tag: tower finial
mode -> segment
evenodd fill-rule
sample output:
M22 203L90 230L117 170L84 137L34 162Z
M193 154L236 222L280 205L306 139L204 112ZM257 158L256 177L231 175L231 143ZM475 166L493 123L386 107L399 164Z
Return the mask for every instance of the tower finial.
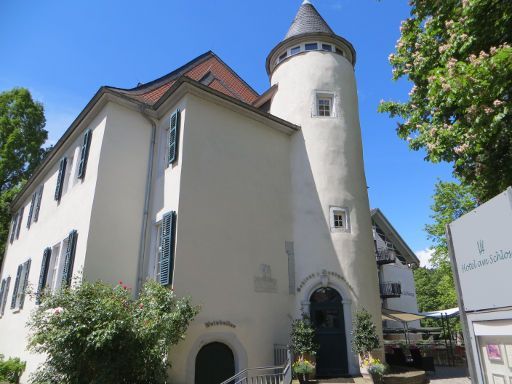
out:
M302 3L302 5L311 4L311 1L309 0L304 0Z

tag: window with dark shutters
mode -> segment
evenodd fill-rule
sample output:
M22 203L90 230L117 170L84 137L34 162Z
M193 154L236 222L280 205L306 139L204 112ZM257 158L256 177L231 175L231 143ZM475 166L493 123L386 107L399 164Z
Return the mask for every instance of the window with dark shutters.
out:
M77 236L77 231L73 229L70 233L67 240L67 246L65 256L63 269L62 276L62 280L61 284L64 286L68 286L71 284L73 269L75 255Z
M62 158L60 161L58 174L56 186L54 197L56 201L60 201L62 195L62 191L64 186L65 173L66 173L67 158Z
M51 257L52 249L49 247L44 250L39 279L37 292L36 297L36 304L40 304L41 298L42 293L46 286Z
M11 277L9 275L6 280L5 288L4 289L3 294L4 295L0 296L0 316L3 316L5 309L6 304L10 286Z
M91 141L92 133L90 130L87 130L84 135L83 143L81 148L80 159L78 169L78 178L83 179L85 175L86 168L90 145Z
M17 271L16 278L13 291L11 302L11 309L12 309L16 308L17 298L20 281L22 272L23 266L21 263L18 267Z
M178 109L171 115L170 122L169 136L168 155L168 165L173 164L177 160L179 140L180 116L180 110Z
M23 206L19 212L18 218L18 222L16 226L16 239L18 239L19 238L22 221L24 212L24 208Z
M160 267L159 280L160 284L165 285L172 284L172 278L174 262L174 250L176 226L176 214L174 211L168 213L163 216L162 221L160 235L160 246L161 250L160 257Z
M29 229L31 225L32 221L33 214L35 205L37 198L37 192L34 192L32 196L32 198L28 216L27 219L27 228Z
M12 244L15 238L16 232L16 228L18 221L18 217L19 213L18 213L13 217L12 222L12 227L10 237L10 243Z
M40 210L43 192L44 185L41 185L38 191L34 214L33 221L36 222L38 221L39 214Z
M26 292L31 263L31 259L29 259L25 264L23 270L23 283L21 286L21 292L19 293L20 297L19 299L18 308L21 309L23 308Z

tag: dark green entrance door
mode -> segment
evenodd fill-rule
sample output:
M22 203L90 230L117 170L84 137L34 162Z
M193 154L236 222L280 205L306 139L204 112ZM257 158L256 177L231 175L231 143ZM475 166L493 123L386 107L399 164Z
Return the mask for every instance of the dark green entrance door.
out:
M222 343L216 342L208 344L201 348L196 358L195 371L195 384L219 384L235 374L235 370L234 357L233 353L229 347Z
M348 375L348 369L347 350L344 319L343 312L342 298L336 290L327 287L316 290L312 295L310 301L310 312L311 320L316 332L316 340L319 346L317 357L317 377L336 377Z

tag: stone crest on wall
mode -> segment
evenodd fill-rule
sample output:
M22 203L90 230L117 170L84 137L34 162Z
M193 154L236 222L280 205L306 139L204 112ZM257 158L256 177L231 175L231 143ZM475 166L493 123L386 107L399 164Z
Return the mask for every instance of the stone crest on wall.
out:
M260 276L254 277L254 286L255 292L272 293L277 293L277 279L272 278L270 265L266 264L260 264Z

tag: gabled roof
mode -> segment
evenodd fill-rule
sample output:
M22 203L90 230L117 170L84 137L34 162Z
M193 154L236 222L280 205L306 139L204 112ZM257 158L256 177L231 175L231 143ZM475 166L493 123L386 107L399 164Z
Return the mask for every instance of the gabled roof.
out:
M386 236L393 244L404 258L406 259L409 264L415 264L418 266L421 264L418 258L415 254L410 248L400 235L380 210L381 209L376 208L371 210L371 218L379 227L383 231Z
M316 9L308 0L305 0L300 7L285 37L285 39L295 36L310 33L325 33L334 34L333 30L329 26Z
M179 68L157 79L145 84L143 84L131 89L125 89L113 87L106 87L111 90L125 95L138 101L148 105L155 105L180 76L185 76L193 80L198 81L229 96L236 98L251 105L260 95L240 77L225 63L211 51L208 51Z
M223 103L231 108L254 118L289 135L301 128L298 126L264 111L251 104L259 98L258 93L254 90L217 56L213 52L209 51L174 71L158 79L132 89L126 89L104 86L100 88L76 118L37 168L10 205L11 212L15 212L18 207L33 189L36 182L40 182L44 175L44 171L55 164L66 149L67 142L76 139L84 128L107 102L115 102L137 110L154 118L158 118L159 108L167 101L183 92L195 92L205 97L209 97Z

